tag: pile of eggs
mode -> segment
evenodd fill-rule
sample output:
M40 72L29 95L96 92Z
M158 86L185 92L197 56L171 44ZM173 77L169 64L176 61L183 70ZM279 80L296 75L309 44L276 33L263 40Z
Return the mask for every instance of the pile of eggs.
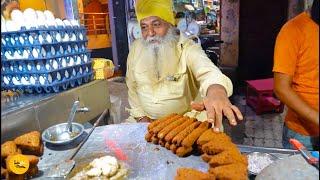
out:
M66 27L79 27L80 25L78 21L76 20L62 20L58 18L55 18L51 11L47 10L43 11L36 10L29 8L25 9L22 13L22 11L16 9L11 12L11 20L6 20L2 15L1 18L1 32L9 32L22 30L27 29L25 30L36 29Z
M1 23L1 73L2 87L9 89L21 88L25 90L30 90L38 93L47 92L58 92L87 82L92 79L92 62L90 58L90 54L86 47L87 40L85 28L79 24L77 20L62 20L54 17L50 11L37 11L29 8L24 11L16 10L11 11L11 20L5 20L2 16Z

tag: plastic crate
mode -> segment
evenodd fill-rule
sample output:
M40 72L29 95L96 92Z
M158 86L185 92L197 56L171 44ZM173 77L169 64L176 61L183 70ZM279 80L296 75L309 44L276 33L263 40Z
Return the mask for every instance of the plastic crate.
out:
M283 112L284 106L284 104L277 99L273 94L273 80L274 79L270 78L268 79L254 80L246 81L247 83L246 104L253 108L255 112L259 115L263 113L270 112L275 112L279 113Z

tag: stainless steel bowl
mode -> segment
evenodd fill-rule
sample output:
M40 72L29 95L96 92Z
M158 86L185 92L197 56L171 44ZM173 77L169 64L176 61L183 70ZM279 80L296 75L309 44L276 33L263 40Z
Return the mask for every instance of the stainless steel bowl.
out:
M52 126L43 131L42 135L42 139L46 142L57 145L62 145L70 143L77 139L84 131L84 126L78 123L73 122L72 125L72 132L70 137L66 139L59 138L65 133L66 129L67 123L63 123Z

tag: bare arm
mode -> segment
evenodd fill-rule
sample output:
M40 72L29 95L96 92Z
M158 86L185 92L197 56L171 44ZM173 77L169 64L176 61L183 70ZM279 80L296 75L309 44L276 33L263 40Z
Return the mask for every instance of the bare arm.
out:
M301 99L291 87L292 81L292 77L288 75L281 73L274 73L274 89L275 93L280 100L290 108L296 112L299 116L308 121L315 123L319 126L319 112L314 109L308 105L305 101Z

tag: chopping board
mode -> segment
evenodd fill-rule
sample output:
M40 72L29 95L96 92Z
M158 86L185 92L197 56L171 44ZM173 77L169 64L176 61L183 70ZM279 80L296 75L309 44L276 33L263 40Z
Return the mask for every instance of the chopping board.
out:
M299 154L295 155L293 155L289 157L279 160L276 161L261 171L261 173L256 176L256 180L281 180L285 179L296 180L318 180L319 178L319 172L317 168L308 164L306 160Z

